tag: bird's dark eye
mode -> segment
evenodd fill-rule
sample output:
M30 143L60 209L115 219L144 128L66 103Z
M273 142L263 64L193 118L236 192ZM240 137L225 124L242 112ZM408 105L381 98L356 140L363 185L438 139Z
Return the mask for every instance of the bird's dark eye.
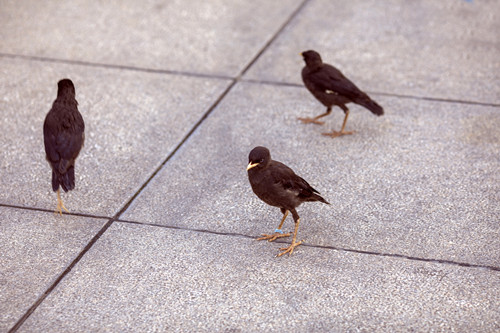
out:
M261 163L265 160L263 159L261 159L257 162L260 163Z

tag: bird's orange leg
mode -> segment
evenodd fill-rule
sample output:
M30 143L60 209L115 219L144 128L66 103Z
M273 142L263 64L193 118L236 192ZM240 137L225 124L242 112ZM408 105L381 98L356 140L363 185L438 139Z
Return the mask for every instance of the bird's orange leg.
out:
M344 131L347 121L349 115L349 111L348 109L345 113L345 117L340 132L334 131L333 131L329 133L322 133L323 135L332 137L333 138L344 135L350 135L354 133L354 131Z
M61 198L60 194L60 190L58 188L57 193L57 198L58 200L57 207L56 211L54 211L55 214L59 213L62 217L62 209L69 213L69 212L65 206L64 205Z
M301 218L297 219L293 236L292 243L289 247L281 248L279 249L284 251L280 253L277 256L279 257L287 253L290 255L292 254L295 248L296 247L303 243L303 241L297 242L296 241L297 232L299 227L300 219Z
M289 212L287 209L284 214L279 226L276 230L275 228L275 233L271 234L264 234L260 235L263 236L255 240L268 240L270 243L278 238L288 237L292 234L288 233L284 233L281 229L284 222Z
M325 113L313 118L300 118L302 117L296 118L299 120L303 122L304 123L313 123L315 124L322 125L325 123L317 120L319 119L330 114L331 112L331 107L328 107L326 112Z

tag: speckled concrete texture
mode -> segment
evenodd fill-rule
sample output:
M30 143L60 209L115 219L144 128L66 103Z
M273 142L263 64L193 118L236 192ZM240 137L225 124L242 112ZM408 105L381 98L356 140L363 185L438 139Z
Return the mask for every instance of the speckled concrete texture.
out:
M329 1L323 0L251 1L109 1L104 3L10 0L0 2L0 280L0 332L428 332L496 332L500 331L500 118L499 8L495 1ZM279 210L263 203L252 193L245 170L250 150L259 144L269 147L273 158L289 165L332 204L306 203L297 208L302 220L297 238L306 240L291 256L275 257L290 238L272 243L255 241L256 236L276 229L281 217ZM80 110L86 122L86 142L76 163L76 188L62 197L71 214L55 215L56 197L50 186L50 168L44 157L42 122L56 96L57 81L66 76L74 81ZM320 115L325 109L303 86L299 75L304 64L298 52L314 48L386 109L381 118L354 104L346 127L356 134L331 140L320 133L341 128L343 112L336 107L323 126L301 124L296 117ZM293 230L290 217L283 228Z
M268 243L255 242L246 238L115 223L61 284L27 321L20 331L80 331L84 322L86 331L235 331L239 332L292 330L300 332L365 330L374 332L415 330L428 331L434 328L449 331L473 330L486 331L494 329L494 322L498 317L498 294L483 294L481 290L495 288L499 278L482 269L470 271L465 268L428 263L414 263L401 259L391 259L327 250L305 248L298 255L277 260L267 253Z
M500 114L496 108L448 103L437 103L384 97L377 98L386 109L386 116L378 118L360 107L353 107L348 128L359 131L355 135L335 140L320 135L330 127L339 129L343 116L340 110L328 119L325 126L305 125L296 120L296 116L322 112L324 107L308 105L303 88L243 83L236 86L182 150L158 175L123 215L123 219L175 226L256 235L261 232L271 232L279 223L281 214L278 209L264 205L251 191L246 172L248 154L254 146L263 145L270 148L272 157L288 165L320 191L331 204L305 203L297 209L301 218L300 237L312 244L353 248L386 253L393 253L493 265L500 265L498 228L500 183L499 160L491 159L500 149L500 132L491 124L500 123ZM284 228L294 231L291 216Z
M51 170L45 159L42 128L45 117L57 95L57 83L60 78L69 77L74 81L79 109L86 123L85 144L76 162L76 190L62 194L66 207L72 212L86 213L104 216L114 215L144 183L187 134L229 84L229 80L190 77L101 68L1 58L0 63L2 75L10 80L2 85L0 136L0 167L2 171L2 182L0 186L0 203L50 209L55 209L56 199L50 184Z
M500 9L497 1L421 1L407 2L395 0L381 2L376 0L335 1L327 0L310 1L257 63L251 68L246 77L258 80L301 83L300 72L297 68L302 68L303 62L298 53L310 49L315 49L323 55L323 60L339 68L361 88L366 90L394 94L494 103L498 103L500 87L500 46Z
M65 219L59 218L52 213L40 212L4 207L0 207L0 260L1 264L0 275L0 331L5 332L11 327L54 282L67 266L71 263L94 236L103 226L106 221L97 219L69 216Z
M24 0L20 1L2 1L0 37L2 41L1 52L119 65L224 75L237 75L252 59L298 6L301 0L286 0L279 2L261 0L251 1L239 0L191 1L173 0L166 1L152 0L137 2L132 0L104 2L97 4L90 4L83 0L68 2L51 1L42 3L34 1Z

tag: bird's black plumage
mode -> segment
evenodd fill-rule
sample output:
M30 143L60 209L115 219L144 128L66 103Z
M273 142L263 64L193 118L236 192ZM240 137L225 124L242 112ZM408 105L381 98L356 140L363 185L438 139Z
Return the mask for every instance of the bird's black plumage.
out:
M51 109L46 116L43 127L44 142L46 158L52 169L52 189L58 193L58 206L59 212L61 212L62 202L59 195L59 186L66 192L75 188L75 161L84 143L84 131L85 127L83 118L78 110L78 104L75 98L75 88L71 80L67 79L63 79L58 82L58 88L57 97L53 104Z
M291 168L280 162L272 160L269 150L265 147L258 146L254 148L249 155L249 163L247 168L249 181L254 192L258 197L266 203L272 206L279 207L284 216L279 227L274 235L263 235L262 239L266 239L270 241L283 236L279 234L284 221L288 213L291 212L296 225L291 247L284 249L287 250L279 255L289 252L293 252L293 248L300 244L295 242L300 218L295 208L304 202L309 202L318 201L329 204L317 191L302 178L296 174Z
M285 209L290 211L294 209L304 202L309 201L320 201L326 203L328 202L320 196L318 191L308 184L304 179L297 175L291 168L280 162L271 159L270 151L265 147L258 147L253 148L249 155L249 163L252 164L258 163L247 171L250 183L254 192L258 197L269 205Z
M335 136L346 134L350 134L353 132L344 132L345 125L348 116L349 110L345 104L352 102L360 105L366 108L378 116L383 115L384 111L382 107L361 90L352 82L348 79L336 68L323 62L319 53L313 50L309 50L301 53L307 66L302 69L302 78L306 87L321 103L327 107L327 112L314 118L298 118L306 123L311 122L321 124L317 119L327 115L331 112L332 106L338 106L346 113L341 132L333 132L338 135L330 135Z

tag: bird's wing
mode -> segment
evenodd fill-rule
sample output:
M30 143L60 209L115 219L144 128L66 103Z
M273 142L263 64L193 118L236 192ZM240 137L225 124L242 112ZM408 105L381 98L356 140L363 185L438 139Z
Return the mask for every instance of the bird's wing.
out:
M58 153L57 144L58 139L57 138L58 134L57 133L57 127L52 118L50 113L48 114L45 120L43 128L44 140L44 144L47 158L50 162L55 163L60 160L60 154Z
M313 188L302 178L294 173L294 171L285 165L279 162L273 161L275 163L279 163L281 167L277 168L273 168L273 174L272 174L274 182L285 190L295 193L298 197L310 197L313 193L317 191Z
M365 95L357 86L343 75L339 70L332 66L325 64L321 69L311 74L310 80L318 89L327 93L338 94L346 97L353 100L362 96Z
M83 119L78 112L72 115L76 116L71 123L68 123L68 119L56 119L51 115L46 118L44 125L44 141L47 157L54 165L63 170L59 170L60 172L64 172L66 168L70 166L72 162L78 155L84 140L84 126Z

